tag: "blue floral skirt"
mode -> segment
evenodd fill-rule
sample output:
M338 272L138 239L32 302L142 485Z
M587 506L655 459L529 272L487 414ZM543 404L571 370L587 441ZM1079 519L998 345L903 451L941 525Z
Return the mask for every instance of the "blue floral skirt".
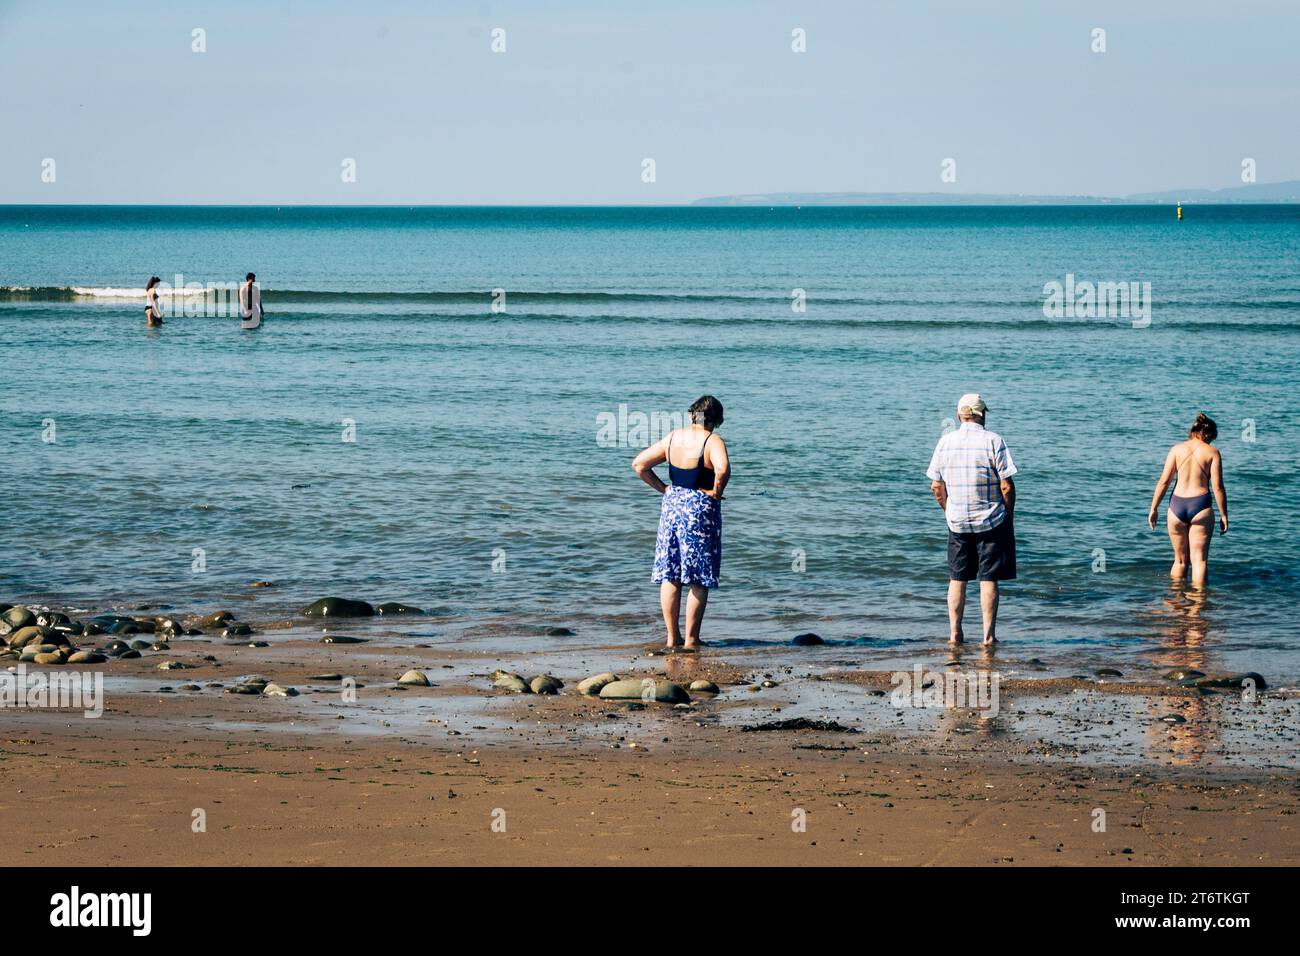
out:
M708 588L718 588L722 551L722 515L720 502L698 490L670 486L663 496L652 578L654 584L670 581L685 584L698 584Z

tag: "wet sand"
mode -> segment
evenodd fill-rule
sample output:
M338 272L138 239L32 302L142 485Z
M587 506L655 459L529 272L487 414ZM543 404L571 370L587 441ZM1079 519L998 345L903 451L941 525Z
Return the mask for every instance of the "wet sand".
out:
M1019 865L1295 865L1299 860L1296 697L1285 689L1246 703L1237 692L1207 694L1154 679L1121 681L1020 677L1003 682L1000 715L989 721L968 710L895 709L886 672L759 663L734 650L662 657L623 647L569 646L545 655L386 643L325 645L288 633L262 649L196 638L174 641L171 650L105 664L106 712L96 721L56 711L8 710L0 743L0 859L5 865L278 864ZM576 695L576 680L607 669L624 676L714 680L720 695L697 694L689 707L596 700ZM490 687L495 668L560 676L567 687L556 697L509 694ZM296 697L227 694L224 688L253 673L298 690ZM836 722L842 731L744 729L798 717ZM424 671L435 686L400 689L395 678L412 666ZM314 679L326 672L356 677L356 701L345 700L338 682ZM205 832L194 832L195 809L205 814ZM1097 810L1105 810L1105 832L1094 831ZM167 659L189 667L158 671Z

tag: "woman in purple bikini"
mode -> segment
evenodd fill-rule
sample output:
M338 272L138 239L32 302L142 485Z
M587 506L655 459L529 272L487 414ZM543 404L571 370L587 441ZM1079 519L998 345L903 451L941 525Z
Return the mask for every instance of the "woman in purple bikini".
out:
M1175 492L1170 498L1167 515L1167 527L1174 553L1170 576L1179 583L1184 579L1190 562L1193 587L1202 588L1206 583L1208 554L1214 523L1213 500L1218 504L1221 534L1228 532L1227 502L1222 473L1221 453L1211 445L1217 435L1216 423L1202 412L1197 417L1190 430L1188 439L1172 447L1167 455L1162 473L1155 487L1149 515L1149 526L1155 528L1160 504L1167 489L1176 476Z
M721 498L730 476L730 464L724 440L713 432L723 421L723 406L715 397L705 395L690 407L691 426L674 430L639 454L632 465L638 476L663 496L652 578L652 582L660 585L660 602L667 629L667 647L678 645L681 587L688 585L684 649L692 650L698 648L701 625L710 590L719 584L722 544ZM670 479L666 485L652 469L666 460Z

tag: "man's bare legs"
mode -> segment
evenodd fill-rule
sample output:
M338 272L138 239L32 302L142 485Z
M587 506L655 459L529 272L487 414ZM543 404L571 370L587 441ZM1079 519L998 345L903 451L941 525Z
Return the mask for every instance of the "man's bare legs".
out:
M1214 531L1214 516L1212 510L1207 508L1195 517L1187 531L1187 548L1190 556L1192 584L1196 588L1204 588L1207 579L1208 567L1208 554Z
M950 643L955 644L963 643L962 619L966 601L966 581L950 580L948 591L948 602L950 625Z
M667 631L667 647L676 647L680 639L679 621L680 607L681 585L676 582L666 580L661 583L660 600Z
M691 584L686 609L686 627L685 648L699 647L700 642L699 638L703 618L709 595L709 590L704 586L697 584Z
M984 634L983 645L991 645L996 643L996 624L999 602L999 586L997 581L980 581L980 587L981 607L982 611Z
M1174 558L1170 571L1170 578L1177 582L1182 582L1186 576L1190 558L1189 541L1189 530L1190 526L1177 520L1172 513L1167 513L1167 527L1174 554Z
M996 644L996 622L999 603L999 587L997 581L980 581L980 599L983 621L984 645ZM966 581L949 580L948 601L950 624L950 644L960 644L964 641L962 622L966 601Z

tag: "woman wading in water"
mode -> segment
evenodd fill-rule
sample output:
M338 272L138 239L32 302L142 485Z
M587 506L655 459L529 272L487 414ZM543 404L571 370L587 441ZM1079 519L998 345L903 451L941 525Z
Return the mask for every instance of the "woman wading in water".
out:
M713 432L723 421L723 406L716 398L706 395L697 400L690 408L691 426L674 430L639 454L632 464L637 476L663 495L654 562L652 582L660 584L660 601L667 630L667 647L676 647L680 642L679 616L682 585L689 586L684 649L696 649L700 644L700 631L710 589L718 587L722 546L722 524L721 501L730 476L729 458L724 440ZM669 482L664 483L652 469L667 461Z
M1167 527L1174 554L1170 577L1180 582L1185 578L1190 563L1193 587L1204 587L1207 576L1208 553L1214 526L1213 500L1218 503L1221 534L1227 534L1228 524L1226 493L1223 480L1221 454L1212 444L1217 435L1216 423L1202 412L1191 426L1188 439L1172 447L1167 455L1162 473L1155 487L1149 514L1149 527L1155 528L1160 504L1172 480L1177 480L1167 511Z
M161 282L160 277L154 276L149 279L146 289L146 300L145 315L147 327L157 327L163 325L163 310L155 286Z

